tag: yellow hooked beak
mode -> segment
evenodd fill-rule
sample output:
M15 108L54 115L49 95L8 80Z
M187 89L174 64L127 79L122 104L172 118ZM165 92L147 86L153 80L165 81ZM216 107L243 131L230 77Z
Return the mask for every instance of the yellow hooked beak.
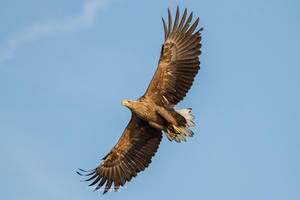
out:
M125 101L122 101L122 105L124 106L128 106L128 104L129 104L127 100L123 100Z

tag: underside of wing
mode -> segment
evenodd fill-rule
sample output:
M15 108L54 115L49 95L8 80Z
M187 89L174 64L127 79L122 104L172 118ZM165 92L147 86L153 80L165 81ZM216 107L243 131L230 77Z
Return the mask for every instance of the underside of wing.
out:
M172 25L172 18L169 8L168 11L168 17L169 21L167 26L163 18L162 17L165 34L165 41L162 47L158 68L144 96L145 98L150 98L159 105L165 105L174 106L183 99L193 83L194 79L200 68L200 64L198 56L201 54L200 47L201 49L201 39L200 32L204 29L202 28L195 32L199 21L199 18L191 25L193 14L192 12L186 21L187 12L186 8L179 23L179 10L178 6L174 23Z
M144 170L151 162L152 157L155 155L159 146L162 137L162 133L150 126L149 126L147 122L140 119L133 114L131 120L125 130L123 134L116 145L103 159L104 160L96 169L89 171L80 170L78 173L79 175L90 176L86 181L94 181L88 186L95 186L95 190L99 190L104 184L105 186L103 194L105 194L111 187L114 182L114 190L117 191L120 186L124 186L125 183L130 181L133 177L137 176L137 173Z

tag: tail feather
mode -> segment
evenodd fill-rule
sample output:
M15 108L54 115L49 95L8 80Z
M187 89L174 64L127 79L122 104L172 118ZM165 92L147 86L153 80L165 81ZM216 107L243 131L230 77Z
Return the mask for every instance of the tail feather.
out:
M195 124L192 120L196 119L195 118L195 116L191 114L190 113L192 109L193 108L188 108L184 109L176 110L177 114L178 113L186 119L188 126L192 126L191 127L195 126Z
M181 127L180 128L180 129L183 135L185 136L192 137L194 134L189 128Z

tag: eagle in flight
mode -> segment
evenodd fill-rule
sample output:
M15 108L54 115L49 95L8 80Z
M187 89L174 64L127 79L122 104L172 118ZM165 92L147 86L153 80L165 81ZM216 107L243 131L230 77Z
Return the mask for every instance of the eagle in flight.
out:
M192 12L187 19L187 10L186 8L179 23L179 6L177 9L174 24L172 22L172 16L168 8L168 25L162 17L164 29L165 41L162 47L158 67L144 95L137 100L125 100L121 103L132 111L132 116L130 121L118 142L107 155L103 158L103 162L96 168L90 171L79 169L78 174L84 176L90 176L86 181L92 181L89 186L95 186L95 190L98 190L105 185L103 195L114 185L115 192L133 177L136 177L138 172L143 171L151 162L152 158L156 153L162 138L162 131L166 133L167 138L171 141L175 140L177 142L186 141L186 136L193 137L193 132L188 128L195 125L193 122L194 116L190 114L191 108L178 110L174 110L174 106L182 100L192 85L194 79L200 68L200 64L198 56L201 54L201 32L203 28L196 30L199 20L199 18L191 25L193 14Z

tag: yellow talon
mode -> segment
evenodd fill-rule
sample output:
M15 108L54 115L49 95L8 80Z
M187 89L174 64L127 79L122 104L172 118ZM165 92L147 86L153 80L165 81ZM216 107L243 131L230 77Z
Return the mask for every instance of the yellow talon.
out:
M180 129L178 128L174 125L172 125L172 126L176 132L177 133L181 133Z
M178 136L174 133L173 133L168 129L167 128L167 132L173 139L177 137Z

